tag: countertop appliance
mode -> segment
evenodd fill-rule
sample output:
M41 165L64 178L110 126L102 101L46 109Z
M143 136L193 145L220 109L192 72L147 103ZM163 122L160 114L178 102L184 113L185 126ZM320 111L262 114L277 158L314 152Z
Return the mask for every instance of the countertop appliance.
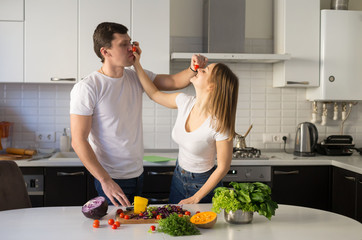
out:
M324 140L319 144L317 146L317 152L320 154L334 156L348 156L353 154L354 145L352 136L348 135L331 135Z
M318 138L318 131L315 125L309 122L303 122L298 125L296 133L294 155L298 156L307 157L314 156L315 154L315 149L317 144Z

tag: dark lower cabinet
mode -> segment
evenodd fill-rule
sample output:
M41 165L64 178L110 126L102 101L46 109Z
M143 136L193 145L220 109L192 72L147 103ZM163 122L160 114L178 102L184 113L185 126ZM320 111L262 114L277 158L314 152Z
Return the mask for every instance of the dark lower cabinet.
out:
M331 210L331 186L330 182L331 170L329 166L281 166L281 167L272 167L272 199L279 204L284 204L308 207L325 210Z
M332 210L333 212L356 219L360 222L362 222L362 175L344 169L333 167L333 187Z
M44 206L78 206L82 205L86 202L87 198L87 173L84 167L47 167L44 171Z
M144 167L144 179L142 195L149 199L149 204L164 204L169 203L169 194L171 183L172 178L174 170L174 167Z

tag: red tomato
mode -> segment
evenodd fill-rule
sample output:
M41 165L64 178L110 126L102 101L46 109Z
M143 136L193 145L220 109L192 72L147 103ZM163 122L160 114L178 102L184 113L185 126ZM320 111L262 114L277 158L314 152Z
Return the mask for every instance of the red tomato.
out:
M120 213L119 217L122 218L124 218L125 215L122 211L122 213Z
M139 212L139 216L142 217L145 215L141 212L140 214Z
M182 217L183 217L183 214L180 214L177 216Z
M125 215L124 218L125 219L129 219L131 217L129 215Z
M123 213L123 210L122 209L118 209L116 213L118 214Z
M196 211L196 214L200 213L200 211Z
M93 225L94 228L99 228L99 223L100 225L99 220L94 220Z
M157 228L153 225L151 226L150 227L151 231L155 231L156 229Z
M162 216L161 215L157 215L156 219L158 220L162 219Z
M194 65L195 70L197 70L199 67L199 65L197 64Z
M117 229L117 225L115 224L113 224L112 227L112 229Z
M192 214L188 211L186 211L185 214L186 215L190 216Z
M119 221L115 221L115 225L118 227L120 227L120 225L121 225Z
M109 219L108 222L109 225L113 225L114 223L114 219Z
M152 211L152 214L155 215L158 213L156 211Z
M137 49L134 45L132 48L133 53L134 52L138 51L137 50Z

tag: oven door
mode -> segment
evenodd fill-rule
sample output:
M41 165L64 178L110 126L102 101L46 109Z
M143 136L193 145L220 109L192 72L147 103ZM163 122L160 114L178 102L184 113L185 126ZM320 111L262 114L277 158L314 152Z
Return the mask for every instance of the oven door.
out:
M266 184L270 186L271 188L271 166L231 166L230 169L226 175L223 179L223 184L225 187L229 187L229 183L232 182L261 182Z

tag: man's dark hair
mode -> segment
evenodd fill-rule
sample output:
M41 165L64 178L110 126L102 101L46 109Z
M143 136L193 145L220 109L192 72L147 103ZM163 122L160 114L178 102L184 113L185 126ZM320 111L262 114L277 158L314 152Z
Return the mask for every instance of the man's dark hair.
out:
M93 36L94 50L96 54L101 60L102 64L104 62L104 58L100 50L103 47L111 48L111 43L114 38L113 35L115 33L123 34L127 34L128 30L128 28L121 24L110 22L103 22L98 25L94 32Z

